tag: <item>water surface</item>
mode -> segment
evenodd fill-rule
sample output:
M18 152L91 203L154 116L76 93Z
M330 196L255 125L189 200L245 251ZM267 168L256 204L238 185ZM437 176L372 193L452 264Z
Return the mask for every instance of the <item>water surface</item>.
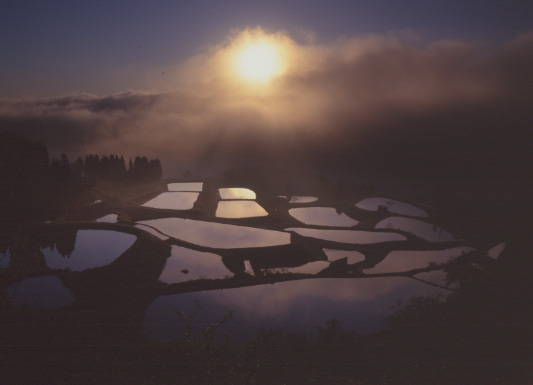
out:
M437 264L442 264L448 262L452 258L458 257L463 253L469 252L475 249L464 246L442 250L420 251L412 251L398 250L390 252L383 261L380 262L375 266L364 271L369 274L401 272L408 271L413 269L426 268L432 263Z
M391 277L393 278L355 279L309 279L231 289L162 296L158 298L147 308L144 323L144 332L154 338L167 341L179 339L183 335L182 322L177 314L176 308L189 314L193 312L194 298L200 302L200 309L196 320L199 331L206 325L218 321L229 309L233 310L234 319L225 324L216 331L220 337L227 332L232 336L232 341L243 343L254 337L259 330L272 329L282 329L287 332L316 334L318 326L324 327L326 322L332 318L336 318L345 330L368 334L382 328L385 320L399 300L406 301L416 295L442 293L449 292L405 277Z
M249 260L245 260L244 263L245 269L245 273L246 273L252 276L255 276L255 274L252 266Z
M387 218L376 224L375 228L386 229L395 229L405 231L413 234L425 240L433 242L447 242L452 241L455 239L453 235L439 227L432 224L415 219L395 216Z
M283 274L287 273L298 274L314 274L318 273L326 268L330 266L330 262L324 261L316 261L310 262L305 264L301 266L293 267L288 267L274 268L264 269L265 274Z
M434 271L419 273L414 276L415 278L423 280L423 281L446 287L453 289L457 287L457 284L455 283L448 284L446 281L447 273L443 270L434 270Z
M257 202L253 201L244 200L240 201L236 200L234 201L219 201L216 212L216 217L225 218L243 218L252 217L267 216L268 212L261 206Z
M285 232L261 229L243 226L239 226L178 218L163 218L165 219L147 220L138 223L152 226L167 235L179 239L192 243L208 247L217 248L237 248L260 247L290 244L290 234Z
M177 246L172 246L171 255L167 260L164 268L159 278L160 281L170 284L191 280L202 279L222 279L233 275L223 264L220 256L212 253L201 252Z
M505 249L505 243L501 243L488 250L487 255L489 257L493 259L497 259Z
M308 225L330 226L347 227L351 227L358 224L359 222L349 217L343 213L338 213L334 208L322 207L306 207L302 208L293 208L289 210L289 214L301 222Z
M419 217L428 217L428 213L425 211L417 207L407 203L391 199L385 198L374 197L372 198L367 198L362 200L356 204L356 207L366 210L373 211L378 211L379 206L383 206L387 207L390 212L402 215L414 216Z
M56 248L45 247L41 249L44 255L48 267L55 269L67 269L73 271L82 271L91 268L107 265L116 259L131 246L132 246L136 239L134 235L115 231L103 230L78 230L76 234L74 249L70 254L66 255L62 253Z
M152 199L141 206L162 209L185 210L192 209L194 204L198 197L199 193L195 192L165 192Z
M146 225L140 224L136 224L134 227L138 228L151 234L155 236L161 240L165 240L169 239L169 237L164 235L152 228Z
M249 189L245 188L221 188L220 187L219 192L221 199L226 199L224 200L233 199L247 199L252 200L256 199L256 195L255 192Z
M171 192L201 192L203 188L203 184L202 182L194 183L186 182L188 183L171 183L167 184L168 191Z
M304 236L336 242L354 244L369 244L394 241L402 241L408 239L404 236L396 233L382 232L359 231L353 230L328 230L301 228L288 228L284 231L292 231Z
M75 301L75 297L72 293L57 276L50 275L46 276L25 279L8 287L6 291L12 302L16 306L27 306L31 308L37 308L52 309L61 307L69 304Z
M98 222L109 223L116 223L117 221L118 215L116 214L109 214L107 215L97 219L96 221Z
M289 203L309 203L317 201L318 199L317 197L309 196L291 196L287 197L285 196L283 197L289 200Z
M324 249L324 252L330 262L338 260L343 258L347 258L347 264L353 264L361 262L365 260L365 255L357 251L351 251L331 249Z

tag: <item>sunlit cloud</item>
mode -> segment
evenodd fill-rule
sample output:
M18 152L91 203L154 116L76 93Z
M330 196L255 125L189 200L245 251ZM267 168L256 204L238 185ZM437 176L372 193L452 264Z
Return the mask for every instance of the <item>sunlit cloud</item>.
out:
M297 158L305 161L317 157L348 161L355 148L376 133L395 134L409 132L409 136L430 132L433 138L439 133L480 131L487 124L500 125L517 103L510 104L511 98L525 105L531 98L531 91L522 79L531 77L529 69L533 63L529 48L533 35L526 34L489 54L484 54L475 45L459 40L424 41L411 33L392 34L340 39L326 44L317 44L314 38L298 42L284 32L271 33L258 28L232 32L221 44L205 47L184 63L149 83L146 91L134 91L104 96L78 94L48 99L0 100L0 128L19 131L48 145L52 154L64 151L71 155L82 152L146 154L159 157L168 173L194 167L199 164L226 167L246 161L288 161ZM273 72L259 81L252 81L239 66L239 57L255 44L268 48L265 55L275 54ZM529 114L515 116L514 124L525 125ZM493 116L489 121L484 117L489 113Z

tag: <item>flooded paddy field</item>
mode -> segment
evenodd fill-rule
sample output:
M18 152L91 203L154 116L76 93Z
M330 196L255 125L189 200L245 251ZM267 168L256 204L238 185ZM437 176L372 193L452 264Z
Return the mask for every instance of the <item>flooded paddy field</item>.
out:
M144 331L146 337L167 340L164 330L176 325L168 335L169 341L180 336L179 320L165 309L189 309L195 297L202 303L203 317L214 320L222 310L233 310L236 320L232 332L236 340L244 341L263 328L277 328L310 333L329 318L339 319L347 330L363 333L380 330L396 301L431 293L445 295L453 292L443 279L429 286L411 277L443 269L455 259L476 249L433 224L427 212L408 203L384 198L353 198L353 202L329 202L333 206L322 206L317 196L285 196L282 200L251 188L219 186L211 182L191 182L168 183L167 190L134 206L110 205L108 214L91 221L57 219L45 224L33 224L29 233L12 236L23 236L26 242L21 250L8 239L2 260L2 272L8 284L3 287L5 306L37 308L66 308L78 311L104 311L97 306L113 302L135 309L138 329ZM206 214L205 206L216 207L216 211ZM248 218L248 223L239 223L240 218ZM424 222L410 217L425 217ZM261 222L263 216L271 222ZM140 297L145 305L137 303Z
M11 331L7 341L14 346L57 338L78 346L88 340L101 346L130 344L156 350L163 346L179 346L193 334L202 339L208 329L213 346L221 346L229 340L234 348L243 347L266 331L318 338L334 320L350 335L373 336L388 330L389 320L397 314L398 304L408 304L412 298L448 298L456 294L464 277L457 278L453 273L465 267L474 272L499 261L506 247L503 239L486 242L472 240L438 220L437 209L421 208L406 202L378 197L355 195L338 200L311 192L296 198L245 187L228 187L226 183L210 180L206 182L168 183L167 191L155 190L136 202L97 202L94 213L88 208L38 223L23 223L5 230L0 239L0 258L2 322ZM28 328L34 329L38 335L27 334Z

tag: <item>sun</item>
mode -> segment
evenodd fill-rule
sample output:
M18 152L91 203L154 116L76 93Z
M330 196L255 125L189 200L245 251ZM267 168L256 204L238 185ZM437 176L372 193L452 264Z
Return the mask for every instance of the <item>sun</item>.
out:
M249 81L261 83L267 82L279 75L283 72L283 66L281 60L279 49L272 43L266 40L256 40L248 43L238 50L235 62L237 71L240 76Z

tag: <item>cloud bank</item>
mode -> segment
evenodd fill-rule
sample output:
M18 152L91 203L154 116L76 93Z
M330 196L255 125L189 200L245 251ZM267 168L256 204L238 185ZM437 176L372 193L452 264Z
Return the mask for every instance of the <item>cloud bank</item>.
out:
M277 165L304 164L395 172L422 176L435 172L453 174L457 168L507 173L512 162L525 162L531 143L533 88L533 32L524 34L505 45L491 50L458 40L424 41L413 34L393 34L341 39L326 45L297 42L285 33L269 34L259 29L234 32L220 45L207 48L172 72L151 80L151 91L130 91L113 95L100 96L81 93L48 99L0 99L0 129L15 131L47 145L52 155L65 152L71 157L87 153L136 155L143 154L161 159L167 176L176 175L185 170L224 169L243 164L272 163ZM249 84L235 72L231 59L242 45L255 38L267 39L277 46L284 63L284 72L266 85Z

